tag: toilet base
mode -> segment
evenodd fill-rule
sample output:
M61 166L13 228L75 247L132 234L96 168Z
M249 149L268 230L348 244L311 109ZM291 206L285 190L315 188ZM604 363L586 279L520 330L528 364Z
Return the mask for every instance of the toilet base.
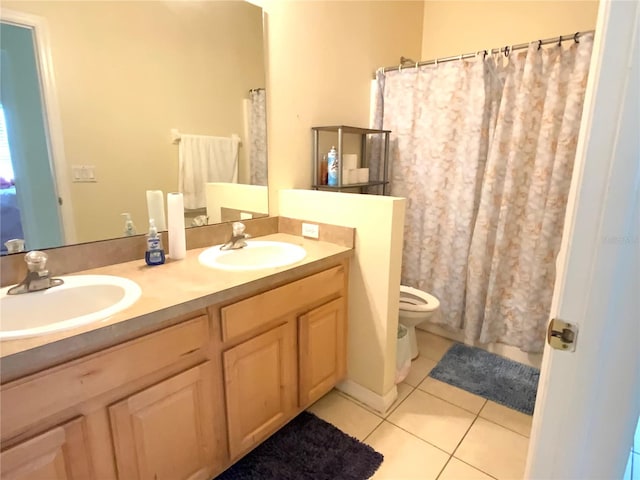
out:
M413 360L419 356L419 352L417 343L417 339L416 335L415 326L411 326L402 324L407 328L407 333L409 338L410 350L411 360Z

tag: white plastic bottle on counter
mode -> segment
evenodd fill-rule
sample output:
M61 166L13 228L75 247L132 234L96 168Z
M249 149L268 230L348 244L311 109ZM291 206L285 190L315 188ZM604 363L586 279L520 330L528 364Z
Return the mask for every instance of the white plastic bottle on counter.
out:
M125 217L125 221L124 232L125 236L133 236L137 234L135 226L131 218L130 213L122 213L121 215Z

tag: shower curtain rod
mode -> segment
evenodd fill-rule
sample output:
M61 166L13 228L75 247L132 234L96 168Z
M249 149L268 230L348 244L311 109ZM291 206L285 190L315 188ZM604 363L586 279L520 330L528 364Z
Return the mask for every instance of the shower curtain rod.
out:
M414 62L404 57L401 57L402 64L388 67L380 67L373 75L379 71L384 72L399 70L406 68L416 68L427 65L436 65L440 63L465 59L476 57L477 54L484 53L485 56L491 54L504 53L507 57L511 51L528 48L530 44L535 42L525 43L486 50L480 50L476 52L447 57L433 59L425 61ZM594 30L587 30L589 31L578 32L571 34L539 40L537 40L539 49L544 45L556 43L559 45L564 41L574 40L578 44L581 35L589 34L594 32Z
M249 90L250 94L252 92L260 91L261 90L265 90L265 88L264 87L261 87L257 88L253 88Z

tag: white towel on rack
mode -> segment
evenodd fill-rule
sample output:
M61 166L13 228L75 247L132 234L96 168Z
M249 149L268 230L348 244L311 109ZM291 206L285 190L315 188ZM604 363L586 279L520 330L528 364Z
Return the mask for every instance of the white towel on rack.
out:
M206 207L205 184L209 182L224 182L237 183L238 175L238 149L241 140L236 134L229 137L219 137L182 134L180 138L179 149L179 191L183 193L185 209L196 209Z

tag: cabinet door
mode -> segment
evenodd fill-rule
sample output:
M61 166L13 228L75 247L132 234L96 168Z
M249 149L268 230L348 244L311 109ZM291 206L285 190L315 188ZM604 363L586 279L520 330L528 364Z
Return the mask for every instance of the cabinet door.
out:
M89 453L86 446L85 423L83 418L78 418L55 428L2 452L0 456L1 468L1 477L5 480L37 480L88 479L92 478L92 473Z
M230 457L234 459L268 436L292 417L296 410L296 350L295 323L291 321L242 343L224 352L223 357Z
M109 411L119 479L165 480L204 479L210 477L214 467L215 457L215 438L213 418L213 405L210 399L213 398L213 373L210 361L200 365L152 386L109 407Z
M305 407L325 394L346 375L346 343L347 335L346 328L345 299L341 297L317 308L299 317L299 401L301 407Z

